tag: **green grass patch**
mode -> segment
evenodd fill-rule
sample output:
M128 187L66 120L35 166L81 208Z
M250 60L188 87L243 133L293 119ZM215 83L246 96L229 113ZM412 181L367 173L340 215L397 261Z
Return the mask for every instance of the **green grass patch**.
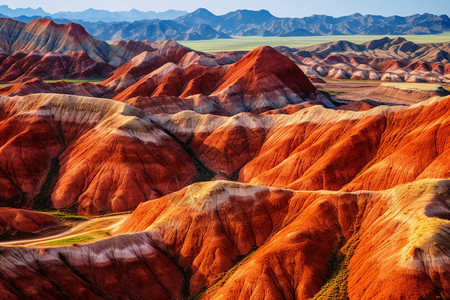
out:
M110 233L108 231L104 230L95 230L93 233L101 237L109 237L110 235Z
M89 220L85 217L76 215L63 212L45 212L45 213L53 216L63 221L84 221Z
M241 36L234 36L230 39L199 40L179 41L178 42L183 45L199 51L214 53L225 51L232 51L243 50L248 51L263 45L268 45L274 47L279 46L298 47L309 46L318 44L343 40L349 41L355 43L363 43L369 41L386 37L386 35L331 35L329 36L315 36L293 37L277 37ZM450 39L450 31L439 34L419 35L403 35L401 36L415 43L431 43L448 42ZM389 38L394 38L399 36L387 35Z
M348 241L342 248L343 240L343 236L339 234L335 248L331 256L328 269L328 280L319 292L315 295L313 299L347 300L348 298L347 288L348 266L356 248L359 243L359 236L355 236L348 240Z
M42 243L43 246L57 246L62 245L79 244L86 243L95 239L91 236L77 236L75 237L64 238L59 240L55 240L47 242Z
M382 83L383 86L387 86L400 88L409 89L432 90L435 90L443 85L439 84L429 83L417 83L397 82L385 82L387 83Z
M327 93L333 96L336 96L342 93L343 92L329 90L323 89L321 89L319 90Z
M129 214L133 213L133 211L131 210L129 211L125 211L117 212L102 214L101 215L92 217L93 218L102 218L106 217L117 216Z
M324 80L328 83L346 83L365 84L380 84L384 82L372 80L362 80L344 79L336 79L330 80L332 79L325 78Z
M92 78L88 79L54 79L44 80L44 82L49 83L64 81L67 82L79 83L88 82L101 82L105 80L105 78Z

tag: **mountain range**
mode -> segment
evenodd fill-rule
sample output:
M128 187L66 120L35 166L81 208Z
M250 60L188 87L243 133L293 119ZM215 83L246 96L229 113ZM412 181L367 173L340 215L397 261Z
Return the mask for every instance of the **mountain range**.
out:
M20 11L13 13L1 6L0 14L25 22L47 16L59 23L65 23L74 21L83 25L90 34L97 38L105 40L142 40L146 39L155 40L175 39L180 40L200 40L205 39L228 38L232 36L309 36L332 35L394 35L417 34L433 34L440 33L450 30L450 20L447 15L419 14L404 17L398 16L361 15L357 13L352 15L340 17L334 17L323 15L317 15L301 18L280 18L273 15L267 10L254 11L250 10L236 10L223 15L215 15L206 9L202 8L190 13L183 14L172 20L166 20L157 19L151 14L136 11L122 12L112 12L95 10L91 9L80 13L62 12L51 15L42 13L42 10L30 11ZM128 17L114 17L110 14L120 14Z
M31 8L20 8L12 9L5 5L0 5L0 14L13 18L22 16L29 17L37 16L42 17L50 17L56 19L67 19L75 21L96 22L102 21L103 22L118 22L125 21L132 22L137 20L154 19L168 20L177 18L187 13L186 11L176 10L171 9L163 12L147 11L141 11L134 9L127 11L113 11L92 9L92 8L82 11L77 12L67 11L63 11L55 13L49 13L40 8L35 9Z
M141 77L169 62L185 67L194 62L208 67L234 63L247 53L242 51L227 53L217 57L183 47L172 40L163 42L139 41L116 41L111 44L93 37L80 25L75 23L57 24L49 19L38 19L25 23L3 17L0 21L0 82L23 82L38 77L42 79L107 78L112 71L117 70L116 74L108 79L106 85L108 89L104 90L94 87L92 96L111 96L113 91L118 94L128 87L126 94L138 96L144 91L151 94L156 87L154 83L142 89L149 81ZM321 82L323 78L340 79L366 79L384 81L446 83L450 72L450 43L416 44L401 37L393 39L387 37L360 44L342 41L298 48L278 47L276 49L292 60L312 79ZM173 76L165 78L173 85L177 85L180 92L172 91L171 96L187 95L179 89L197 76L198 69L193 69L185 72L172 64L167 70L174 71ZM208 83L193 84L205 92L212 81L216 82L225 69L217 67L214 72L208 70ZM41 89L52 91L49 87L43 88L41 83L33 82L32 85L39 85ZM142 79L144 85L128 86ZM125 96L115 95L121 99Z

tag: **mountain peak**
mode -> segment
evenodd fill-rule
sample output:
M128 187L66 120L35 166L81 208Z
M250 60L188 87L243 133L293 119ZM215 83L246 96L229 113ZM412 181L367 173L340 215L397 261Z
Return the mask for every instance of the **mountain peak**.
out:
M52 27L55 27L59 24L56 24L53 20L46 18L40 18L33 20L27 24L32 25L36 25Z
M76 23L70 22L66 24L58 24L53 21L53 20L46 18L40 18L32 21L26 26L31 27L37 26L41 30L43 30L47 28L53 29L51 28L57 28L62 31L69 36L74 37L78 39L83 38L90 36L82 25Z
M248 93L254 96L268 90L276 90L280 88L280 85L288 88L298 95L310 95L316 90L309 80L296 64L290 59L273 48L269 46L260 46L247 54L240 60L231 67L228 73L218 90L223 90L232 85L238 82L243 83Z
M214 14L205 8L200 8L196 10L191 13L192 15L201 16L215 16Z

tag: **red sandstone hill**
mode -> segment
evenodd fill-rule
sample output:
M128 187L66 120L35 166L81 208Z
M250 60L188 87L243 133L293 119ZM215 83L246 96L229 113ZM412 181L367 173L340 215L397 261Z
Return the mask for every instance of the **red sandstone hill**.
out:
M449 109L450 105L450 97L433 99L410 107L393 107L381 106L364 112L338 111L317 106L307 107L289 115L272 114L268 115L241 114L231 117L203 115L188 111L181 112L171 116L150 116L154 122L167 129L181 140L187 143L206 166L215 172L246 182L254 184L302 190L338 190L344 188L348 190L358 190L362 189L377 190L388 188L418 179L431 177L446 178L450 177L449 151L450 121Z
M46 93L53 93L74 95L83 96L91 96L108 98L113 96L114 94L106 89L94 83L87 82L77 83L64 81L50 82L45 82L40 79L35 77L35 78L22 82L0 88L0 95L10 96L23 96L31 94Z
M152 51L144 51L119 68L105 81L102 84L118 93L136 82L144 76L149 74L166 63L179 63L187 53L194 52L190 49L182 46L172 40L165 41L153 44Z
M243 111L260 112L281 108L289 104L321 104L327 107L334 107L337 103L323 93L318 92L301 70L289 59L270 47L261 47L249 53L234 64L220 56L216 58L190 50L172 41L152 43L153 52L145 51L116 70L109 79L99 84L91 83L65 83L61 82L45 83L36 78L25 81L33 73L43 72L40 77L50 77L53 73L64 78L63 71L76 73L82 69L44 68L42 60L32 65L32 55L27 55L23 61L17 62L5 72L5 77L10 79L18 77L25 82L0 88L0 94L8 96L25 95L36 93L59 93L108 98L113 97L117 100L124 101L152 113L174 113L187 109L203 113L211 113L225 115L232 115ZM14 54L5 59L4 64L8 66L19 54ZM45 57L58 57L58 55L46 54ZM29 67L31 71L24 71ZM86 68L86 72L92 69Z
M44 53L36 51L18 51L8 56L4 55L0 60L0 82L18 82L36 78L43 79L76 79L99 78L105 77L115 69L106 63L96 61L91 58L85 53L81 51L68 53L58 53L50 52Z
M144 232L121 235L95 243L79 246L41 249L19 248L0 248L0 292L11 299L28 298L59 298L68 293L74 298L94 299L111 298L179 299L194 296L201 299L247 299L251 298L286 299L309 299L313 297L332 299L344 298L353 299L430 299L450 297L449 198L450 184L448 180L434 180L426 179L383 191L336 192L322 191L311 192L280 189L221 181L195 184L170 195L141 204L119 229L121 233L140 231Z
M201 166L194 167L194 160L180 144L162 129L152 123L139 109L111 100L49 94L40 94L22 97L1 98L0 129L0 151L2 159L0 181L2 188L0 192L0 205L19 207L62 208L70 208L85 214L132 209L145 199L156 198L179 189L193 182L198 175Z
M157 101L142 97L150 97L171 96L170 102L177 98L183 99L179 105L186 107L191 107L195 110L205 112L219 112L232 115L243 111L262 112L271 109L280 108L288 104L295 104L307 101L318 101L329 107L335 107L322 93L318 92L301 70L290 60L271 47L264 46L253 50L233 65L219 66L207 66L199 64L191 64L184 68L174 63L168 63L153 71L119 93L114 99L121 101L129 100L139 107L141 102L151 110L150 104L159 105ZM136 78L133 74L137 72L133 65L151 65L154 59L150 54L142 55L121 68L121 76L110 82L120 82L119 86L124 81L128 83ZM215 106L205 110L201 105L192 105L200 102ZM129 71L132 75L127 75Z
M49 19L37 19L28 23L24 23L6 18L0 18L0 50L11 54L17 51L31 51L36 50L42 52L55 52L80 51L85 52L88 56L97 61L106 63L115 66L120 65L128 61L134 56L143 51L150 50L151 47L142 42L139 42L139 47L131 43L117 45L110 45L103 41L98 40L89 35L81 25L75 23L57 24Z
M372 58L350 54L331 54L327 56L315 53L310 53L302 51L294 51L280 47L281 52L289 57L298 64L301 69L309 76L313 78L325 78L337 80L342 79L381 81L408 82L418 82L441 83L447 82L448 71L445 70L448 63L436 62L424 62L416 60L411 60L387 58Z
M333 42L298 48L279 47L278 49L299 64L303 71L309 76L318 78L323 77L334 79L370 80L416 82L444 83L448 81L446 67L449 63L450 43L422 44L415 44L403 38L392 39L384 38L383 39L370 41L362 44L356 44L345 41Z
M260 115L243 113L230 117L198 114L189 110L172 115L146 115L144 111L112 100L51 94L40 94L21 97L1 97L0 132L0 157L4 158L0 166L0 181L4 187L0 192L1 205L29 208L41 205L50 208L71 208L83 214L94 214L106 211L120 211L134 208L142 201L157 198L186 186L197 180L208 180L214 178L228 178L254 184L301 190L381 190L423 178L450 178L449 148L450 124L450 98L436 98L408 107L389 107L383 106L360 112L327 109L318 105L305 108L289 115Z
M450 59L449 55L450 49L450 42L436 43L416 44L402 37L392 38L384 37L384 38L370 41L360 44L356 44L344 40L340 41L325 43L297 48L298 51L308 52L325 55L337 54L362 56L372 58L393 58L399 60L416 60L424 62L438 62L449 63Z
M54 217L50 215L38 212L31 211L20 209L16 209L8 207L0 207L0 239L6 239L26 233L32 233L40 230L48 226L53 225L60 223L60 221Z

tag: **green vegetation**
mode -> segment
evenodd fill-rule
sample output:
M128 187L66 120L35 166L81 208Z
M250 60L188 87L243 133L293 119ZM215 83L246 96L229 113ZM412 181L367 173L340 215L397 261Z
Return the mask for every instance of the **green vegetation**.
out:
M79 244L86 243L95 239L94 237L90 236L77 236L75 237L71 237L58 240L54 240L47 242L42 243L41 245L46 246L57 246L62 245Z
M327 93L333 96L335 96L340 94L343 92L329 90L323 89L319 89L319 90Z
M388 86L402 88L411 89L430 90L435 90L443 85L439 84L427 83L417 83L397 82L385 82L387 83L382 83L383 86ZM443 88L447 88L449 87L445 87Z
M45 213L53 216L63 221L85 221L88 219L85 217L76 215L63 212L45 212Z
M54 79L44 80L44 82L48 83L64 81L67 82L79 83L86 82L101 82L105 80L105 78L92 78L88 79Z
M330 80L332 79L325 78L324 80L328 83L349 83L366 84L378 84L378 85L382 83L381 81L371 80L361 80L343 79L336 79Z
M106 217L115 216L131 214L134 211L130 210L128 211L123 211L110 213L102 214L98 216L92 217L93 218L102 218Z
M189 300L195 300L199 299L204 296L212 295L225 284L230 277L235 273L235 271L247 261L248 261L251 256L255 253L256 249L252 249L247 255L243 256L237 258L237 261L235 265L230 269L226 272L219 274L216 280L210 287L206 288L204 288L194 295L189 298Z
M105 80L105 78L92 78L88 79L54 79L42 80L47 83L62 82L62 81L67 82L77 83L90 82L101 82ZM5 83L0 83L0 88L3 88L16 84L16 82L3 82Z
M331 35L329 36L315 36L293 37L281 37L235 36L231 39L200 40L178 41L182 45L189 47L195 50L212 53L216 52L242 50L251 50L263 45L268 45L274 47L279 46L296 47L309 46L317 44L344 40L356 43L361 43L376 39L380 39L386 36L382 35ZM403 35L404 38L416 43L427 43L448 42L450 39L450 31L439 34L421 35ZM389 36L387 37L394 38L398 36Z
M110 235L110 233L108 231L104 230L97 230L92 233L94 233L99 236L104 237L109 237Z
M313 299L323 299L344 300L348 300L347 288L348 266L356 248L359 243L359 236L355 236L348 240L348 242L342 247L344 237L342 235L338 235L336 246L331 256L328 271L328 279L326 283L319 292L315 295Z

